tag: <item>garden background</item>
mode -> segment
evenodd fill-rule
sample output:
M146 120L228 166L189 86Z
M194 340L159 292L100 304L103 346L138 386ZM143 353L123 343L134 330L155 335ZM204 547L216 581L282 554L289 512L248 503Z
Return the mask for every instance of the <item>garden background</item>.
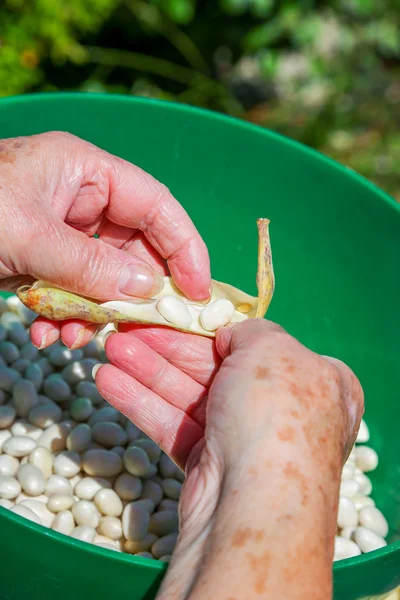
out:
M43 91L72 90L120 93L169 99L228 113L288 135L322 151L364 175L400 200L400 1L393 0L147 0L0 0L0 96Z

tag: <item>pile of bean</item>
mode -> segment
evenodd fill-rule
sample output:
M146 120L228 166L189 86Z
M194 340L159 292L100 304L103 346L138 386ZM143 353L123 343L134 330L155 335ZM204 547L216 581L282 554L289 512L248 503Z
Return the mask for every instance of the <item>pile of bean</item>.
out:
M165 561L169 561L176 542L178 529L178 504L183 478L182 473L157 445L103 399L95 386L92 375L93 368L105 360L101 336L81 350L69 350L59 342L40 352L29 341L29 327L35 315L25 308L15 296L6 300L0 299L0 505L23 517L71 537L113 550ZM370 497L372 485L365 473L377 467L378 459L374 450L362 444L369 440L368 428L363 421L356 446L343 469L335 550L335 561L383 547L388 530L387 522Z
M355 446L343 468L341 483L337 524L338 528L335 544L334 560L346 559L384 547L387 543L384 538L388 535L388 524L382 512L376 508L374 500L371 498L372 484L369 478L365 473L375 470L378 465L378 455L372 448L366 445L370 438L370 434L366 422L362 421Z

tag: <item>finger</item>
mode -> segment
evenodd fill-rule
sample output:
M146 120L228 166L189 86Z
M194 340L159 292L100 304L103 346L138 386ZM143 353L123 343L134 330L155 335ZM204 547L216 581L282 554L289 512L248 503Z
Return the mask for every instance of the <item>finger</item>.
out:
M160 255L151 245L145 237L143 233L138 232L124 245L123 249L130 254L143 260L151 266L156 271L164 275L169 275L169 271L166 262Z
M170 329L152 326L145 326L126 324L120 324L118 328L120 332L128 333L136 337L145 343L157 353L164 357L167 361L185 373L197 382L205 387L209 387L221 363L221 359L216 350L213 340L196 335L185 333Z
M61 324L55 321L50 321L39 316L32 324L30 330L30 337L33 345L40 349L43 349L51 345L60 339L61 331L60 332Z
M185 295L194 300L203 300L208 298L211 283L208 251L201 237L187 213L166 187L142 170L128 162L109 155L110 175L110 194L106 214L110 220L122 226L143 231L147 239L162 257L168 260L168 265L175 282Z
M95 381L102 396L113 406L139 427L142 431L156 442L161 448L166 453L183 469L191 449L203 436L203 429L181 410L173 406L130 376L113 365L105 364L95 373Z
M44 215L35 215L35 228L27 240L19 240L16 254L19 262L17 267L20 272L26 272L36 279L41 279L60 287L84 296L103 301L117 299L129 299L133 296L142 297L151 297L160 291L164 285L162 277L142 260L97 239L89 238L83 233L50 216Z
M99 326L78 320L70 320L61 323L61 341L71 350L83 347L90 342L99 330Z
M164 358L139 339L132 335L121 333L113 333L106 341L106 352L109 362L138 381L159 396L177 408L191 415L195 419L194 412L199 403L206 394L207 389L176 367L172 365ZM204 428L204 420L199 424ZM204 419L203 411L200 418Z

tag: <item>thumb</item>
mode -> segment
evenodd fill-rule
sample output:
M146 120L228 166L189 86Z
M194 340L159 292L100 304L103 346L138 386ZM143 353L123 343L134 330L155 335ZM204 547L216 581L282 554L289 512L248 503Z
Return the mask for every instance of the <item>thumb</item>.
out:
M60 221L50 220L40 232L36 230L30 238L29 248L24 248L18 253L22 259L20 272L45 281L67 290L84 296L102 301L117 299L126 299L133 296L142 297L150 297L158 293L164 285L162 276L157 273L145 261L94 238L88 238L86 234L80 232Z

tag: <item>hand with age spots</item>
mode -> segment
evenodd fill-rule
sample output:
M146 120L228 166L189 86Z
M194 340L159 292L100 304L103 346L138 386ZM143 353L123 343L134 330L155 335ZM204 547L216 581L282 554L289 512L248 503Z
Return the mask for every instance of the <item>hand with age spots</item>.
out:
M180 534L171 564L158 596L158 600L253 600L275 598L327 600L332 594L332 559L341 468L355 440L363 410L363 394L358 380L342 362L314 354L272 322L261 320L250 320L239 325L219 330L215 341L162 328L123 326L106 340L106 351L110 362L96 372L96 382L103 396L159 444L186 473L180 504Z
M203 300L208 297L211 282L207 249L187 214L165 186L137 167L69 134L56 132L28 137L0 140L0 290L13 291L21 285L40 279L78 294L102 301L153 296L163 283L160 275L171 273L178 287L192 300ZM69 348L76 348L86 344L96 332L96 326L77 321L59 323L37 318L31 329L32 342L42 349L60 338ZM92 239L96 233L100 240Z

